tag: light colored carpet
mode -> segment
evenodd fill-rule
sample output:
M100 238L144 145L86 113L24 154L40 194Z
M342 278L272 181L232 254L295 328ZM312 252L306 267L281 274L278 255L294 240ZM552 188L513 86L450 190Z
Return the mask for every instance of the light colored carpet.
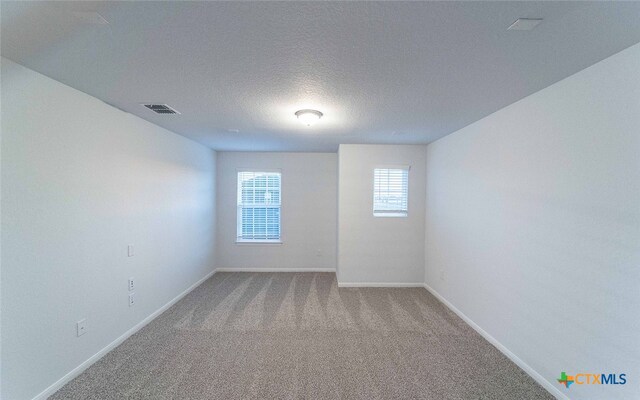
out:
M405 399L554 399L548 393L423 288L338 288L333 273L217 273L187 296L51 397L57 399Z

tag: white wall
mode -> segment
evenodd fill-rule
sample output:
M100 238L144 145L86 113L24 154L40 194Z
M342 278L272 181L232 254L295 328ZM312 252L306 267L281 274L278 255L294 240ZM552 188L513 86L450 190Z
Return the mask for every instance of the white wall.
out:
M555 386L560 372L627 373L628 383L624 386L596 385L574 385L564 392L573 399L620 398L637 399L640 390L640 191L640 45L636 45L429 145L427 159L427 194L426 283Z
M213 270L215 238L215 153L210 149L109 106L96 99L2 58L2 256L2 398L16 400L32 398ZM127 280L131 275L137 279L136 306L128 307ZM88 333L76 338L76 321L87 318ZM127 244L135 245L135 257L127 258Z
M2 398L2 331L2 281L1 277L2 273L2 254L1 250L2 246L2 242L1 238L2 234L2 213L1 209L2 199L2 167L1 169L2 161L2 118L1 113L2 107L2 103L1 86L0 88L0 398ZM2 73L0 67L0 83L2 79ZM2 64L2 60L0 57L0 65ZM0 13L0 19L1 17L1 11Z
M417 145L340 145L339 152L338 253L338 280L342 285L359 284L422 284L424 280L425 190L425 146ZM373 216L373 168L383 165L410 165L408 217L393 218Z
M218 174L218 253L217 264L219 268L243 268L324 269L335 269L336 259L337 173L337 155L333 153L280 153L242 152L219 152L217 164ZM281 169L282 175L281 244L236 244L237 225L237 169Z

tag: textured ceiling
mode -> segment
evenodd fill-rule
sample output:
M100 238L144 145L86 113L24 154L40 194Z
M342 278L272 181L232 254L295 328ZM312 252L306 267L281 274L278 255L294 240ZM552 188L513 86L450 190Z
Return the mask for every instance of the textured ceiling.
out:
M335 151L339 143L429 143L640 41L640 2L631 2L139 2L2 2L2 55L133 114L219 150ZM295 120L294 111L303 108L317 108L325 114L318 124L309 129ZM533 31L506 31L507 27L519 17L542 17L545 21ZM182 113L176 116L156 115L139 105L144 102L167 103ZM78 11L97 11L110 23L106 25L83 24L73 13Z

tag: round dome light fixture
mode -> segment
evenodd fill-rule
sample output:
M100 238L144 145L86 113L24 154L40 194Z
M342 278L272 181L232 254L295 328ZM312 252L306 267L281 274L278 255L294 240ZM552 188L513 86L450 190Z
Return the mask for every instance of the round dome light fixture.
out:
M320 120L323 115L323 113L317 110L307 109L303 109L295 112L296 117L306 126L311 126L315 123Z

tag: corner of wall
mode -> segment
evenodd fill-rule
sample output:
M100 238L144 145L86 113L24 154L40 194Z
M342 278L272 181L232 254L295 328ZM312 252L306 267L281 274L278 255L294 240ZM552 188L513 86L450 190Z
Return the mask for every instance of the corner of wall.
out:
M425 157L425 185L424 189L425 203L425 209L424 240L424 259L423 278L423 282L425 286L428 284L427 279L427 273L428 251L428 214L429 204L428 189L429 181L428 177L429 173L428 164L429 164L428 149L428 144L424 147Z
M2 220L1 216L2 216L1 206L2 202L2 178L1 170L2 150L2 127L1 122L3 119L0 114L0 400L3 396L2 387L3 378L2 369L2 300L2 250L1 252L2 247L1 232ZM4 62L4 57L0 57L0 82L2 81L1 76L1 67ZM2 104L1 95L0 96L0 113L2 109ZM2 92L0 87L0 93Z
M212 148L213 168L213 175L212 173L213 180L212 187L214 192L213 197L214 201L213 212L213 238L212 242L213 254L212 261L213 259L213 264L211 270L215 273L218 267L218 226L217 222L218 218L218 206L217 208L218 200L218 194L217 185L218 179L217 175L218 169L218 152Z
M336 277L336 281L340 283L340 259L339 255L340 251L340 247L339 243L340 237L340 217L339 219L340 211L340 184L339 186L340 178L340 166L341 162L340 151L343 145L341 143L336 151L337 159L336 180L337 184L336 195L336 247L335 262L336 272L335 270Z

